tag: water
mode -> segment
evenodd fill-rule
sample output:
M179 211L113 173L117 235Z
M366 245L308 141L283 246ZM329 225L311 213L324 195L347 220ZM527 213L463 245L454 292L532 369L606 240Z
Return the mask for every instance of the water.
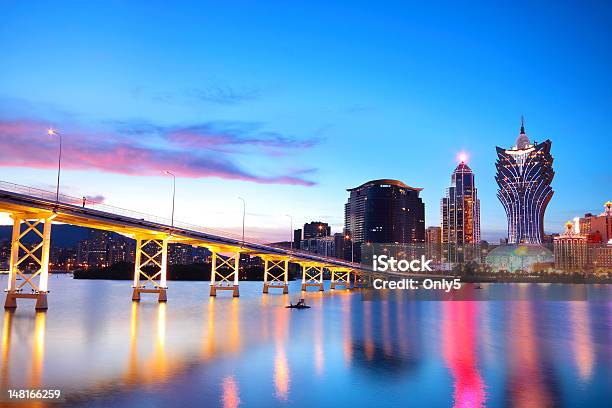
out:
M170 282L167 305L145 296L140 303L131 303L130 281L83 281L55 275L50 280L49 310L45 313L34 313L33 303L22 299L16 312L3 314L0 386L61 389L66 406L120 407L261 406L443 407L506 406L606 406L610 401L612 385L612 302L543 302L537 301L503 302L363 302L357 291L307 292L308 310L290 310L283 307L300 294L298 282L291 283L289 296L276 293L261 295L262 282L241 282L241 297L233 300L226 291L215 299L208 296L208 282ZM612 295L611 288L590 286L588 290ZM519 285L507 285L513 291Z

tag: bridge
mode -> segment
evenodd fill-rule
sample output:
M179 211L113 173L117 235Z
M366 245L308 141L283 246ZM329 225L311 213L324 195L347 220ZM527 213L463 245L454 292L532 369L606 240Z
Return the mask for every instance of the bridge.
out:
M210 285L210 296L216 296L218 291L224 290L231 291L234 297L239 297L239 263L241 254L260 257L264 262L263 294L272 289L281 289L283 293L288 293L288 277L289 263L298 264L302 271L301 290L311 287L324 291L324 269L330 272L332 289L343 287L347 289L365 285L375 273L365 265L294 249L287 248L213 229L175 221L82 199L26 186L0 181L0 212L9 213L13 221L9 267L9 275L5 308L16 308L18 298L36 299L35 309L47 309L47 302L51 229L54 222L87 227L115 232L134 239L136 245L132 300L139 301L142 294L156 294L159 301L167 301L167 259L169 243L179 243L207 248L212 254ZM35 262L37 269L30 274L25 273L20 267L28 259ZM36 244L28 246L23 240L28 235L35 238ZM405 278L405 274L375 272L376 275L394 276ZM17 276L22 279L18 285Z

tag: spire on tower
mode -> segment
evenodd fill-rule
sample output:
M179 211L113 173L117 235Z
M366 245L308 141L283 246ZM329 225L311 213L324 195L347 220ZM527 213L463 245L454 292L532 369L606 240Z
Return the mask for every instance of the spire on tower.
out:
M521 125L520 134L525 134L524 123L524 117L525 116L521 115Z

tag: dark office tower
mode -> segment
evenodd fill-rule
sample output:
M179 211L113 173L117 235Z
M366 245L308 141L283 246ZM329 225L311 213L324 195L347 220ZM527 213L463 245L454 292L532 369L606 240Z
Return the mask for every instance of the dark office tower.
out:
M497 171L496 180L499 187L497 195L503 206L507 215L508 225L508 242L512 244L525 243L541 244L544 235L544 216L546 208L553 194L553 190L550 185L554 177L554 172L552 167L553 159L550 153L551 141L547 140L539 144L535 141L532 145L524 131L524 124L522 120L520 133L515 146L510 149L496 147L498 158L496 163Z
M314 238L329 236L331 235L331 229L329 224L322 222L318 221L314 221L309 223L304 224L303 229L303 239L307 239Z
M397 180L382 179L367 182L358 187L346 190L350 193L348 201L345 205L345 232L355 244L366 243L423 243L425 239L425 228L424 203L419 196L420 188L412 188Z
M477 244L480 240L480 203L477 195L477 191L474 174L468 165L462 160L451 175L451 186L447 189L446 196L441 201L442 223L442 242L453 244Z

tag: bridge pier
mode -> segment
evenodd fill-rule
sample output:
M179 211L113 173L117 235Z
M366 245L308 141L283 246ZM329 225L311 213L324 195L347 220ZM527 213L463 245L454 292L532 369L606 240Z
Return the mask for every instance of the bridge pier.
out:
M306 291L308 287L315 287L319 288L319 291L324 291L323 278L323 272L324 266L320 264L305 263L301 263L303 273L301 290Z
M49 308L47 302L51 227L55 214L49 213L16 213L11 215L13 222L8 284L6 290L5 309L15 309L17 305L17 298L36 299L35 309L40 310ZM36 271L28 277L18 267L26 261L35 264ZM25 243L21 241L28 235L37 237L38 242L34 244ZM26 285L30 286L31 293L22 293ZM18 275L24 281L17 285ZM42 224L42 232L37 228ZM23 231L21 230L22 222L25 227ZM33 281L38 276L38 282Z
M266 256L261 256L264 260L264 280L263 293L268 293L270 288L283 288L283 294L288 294L288 258L282 259L278 259L270 258Z
M141 293L154 293L158 294L158 301L163 302L167 301L167 251L168 237L159 237L137 236L136 241L135 266L134 275L132 301L141 301ZM151 275L144 268L150 265L154 270ZM146 279L142 285L140 282L141 276Z
M212 250L211 280L210 287L210 296L217 296L217 290L231 290L234 297L239 297L239 267L240 251L232 252L232 254L228 256L224 256L218 253L217 250Z
M330 268L331 272L331 288L332 290L336 289L338 285L343 285L347 289L351 289L350 274L351 270L346 268L339 268L333 267Z

